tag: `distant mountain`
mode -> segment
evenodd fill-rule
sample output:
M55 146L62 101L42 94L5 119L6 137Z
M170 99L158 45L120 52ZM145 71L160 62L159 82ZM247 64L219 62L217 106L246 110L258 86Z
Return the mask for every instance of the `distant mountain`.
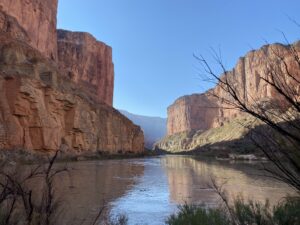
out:
M140 126L144 132L145 140L145 147L151 149L152 149L154 143L161 139L166 135L167 129L167 120L166 118L154 117L145 116L132 114L124 110L119 110L120 112L134 122L135 124Z

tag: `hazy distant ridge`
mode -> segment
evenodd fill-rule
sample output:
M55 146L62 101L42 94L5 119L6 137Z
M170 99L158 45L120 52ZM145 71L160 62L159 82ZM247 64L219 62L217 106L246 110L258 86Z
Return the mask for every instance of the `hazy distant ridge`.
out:
M135 124L140 126L144 132L145 140L145 146L148 148L152 149L154 143L159 140L163 138L166 134L167 128L167 120L166 118L154 117L145 116L132 114L124 110L119 110L120 112L134 122Z

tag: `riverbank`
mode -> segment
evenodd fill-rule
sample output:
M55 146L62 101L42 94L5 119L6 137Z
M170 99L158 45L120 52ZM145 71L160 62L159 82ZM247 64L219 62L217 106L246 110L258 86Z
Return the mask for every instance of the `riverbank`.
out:
M268 160L262 152L258 151L249 151L251 152L245 151L247 152L235 151L234 149L224 148L210 148L206 147L208 148L200 148L195 150L189 151L184 151L170 152L162 150L157 149L153 152L158 155L165 155L190 156L206 158L219 160L222 161L268 161Z
M79 153L75 154L73 153L59 152L57 157L56 162L68 162L85 161L100 160L123 159L128 159L141 158L160 155L159 153L145 149L145 151L141 153L137 153L115 154L111 154L100 152L91 152ZM23 150L0 150L0 162L13 163L33 164L34 163L45 163L49 162L49 158L51 158L56 152L35 152Z

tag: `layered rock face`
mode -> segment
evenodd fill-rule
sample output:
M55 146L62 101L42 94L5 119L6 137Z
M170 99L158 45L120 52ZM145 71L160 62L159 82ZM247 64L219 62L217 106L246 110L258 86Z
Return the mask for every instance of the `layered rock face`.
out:
M0 55L0 149L22 149L49 152L60 149L67 152L80 154L87 151L96 152L119 153L132 152L137 153L144 150L144 139L142 130L128 119L107 104L96 102L84 88L79 88L77 83L72 81L65 72L58 67L56 62L44 56L44 52L40 52L32 47L32 43L28 40L30 36L24 28L18 24L16 19L0 11Z
M13 17L17 20L21 27L23 27L27 34L28 35L29 43L31 46L37 49L41 52L47 57L56 60L57 58L56 26L56 22L57 8L58 0L6 0L0 0L0 6L4 12Z
M62 30L58 30L58 55L60 67L65 70L69 77L89 94L95 100L99 102L103 102L112 107L113 101L114 77L114 66L112 62L112 48L103 43L98 41L90 34L81 32L73 32Z
M286 107L286 102L271 85L267 84L262 78L268 78L272 72L276 71L279 74L283 74L277 79L284 84L291 87L291 94L299 93L299 87L294 85L292 80L283 72L285 65L288 69L288 71L300 79L300 73L299 68L289 46L278 44L274 44L265 46L258 50L249 52L245 57L239 59L238 63L233 70L228 72L222 76L223 80L228 80L233 86L237 92L237 94L242 101L251 106L265 102L269 104L273 103L281 107ZM182 97L175 101L168 109L168 135L172 135L181 132L199 130L206 130L221 126L225 123L238 116L241 113L235 109L227 109L233 107L225 103L232 100L228 93L222 88L221 83L214 88L208 91L204 94L198 94ZM300 41L292 45L296 52L300 53ZM278 57L284 58L284 64Z
M217 104L214 98L205 94L196 94L188 96L184 96L176 100L174 104L168 107L168 120L167 124L168 134L169 135L186 131L199 130L206 130L213 126L218 115L218 111Z

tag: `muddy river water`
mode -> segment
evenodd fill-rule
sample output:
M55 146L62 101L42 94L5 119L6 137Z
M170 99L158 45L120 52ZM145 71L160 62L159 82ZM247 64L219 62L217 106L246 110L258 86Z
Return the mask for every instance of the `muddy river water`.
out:
M75 162L68 165L70 172L58 178L58 191L64 201L62 224L68 224L68 220L77 221L81 224L91 224L101 208L105 206L104 214L113 217L120 214L127 214L129 224L143 224L156 225L163 224L167 217L176 211L178 205L186 203L213 205L218 204L218 196L209 185L212 178L223 187L230 199L240 194L246 199L250 198L259 201L264 201L267 197L272 204L280 200L288 194L293 194L292 190L284 184L263 176L264 172L259 169L261 163L219 161L195 158L188 156L164 156L151 158L118 160Z

